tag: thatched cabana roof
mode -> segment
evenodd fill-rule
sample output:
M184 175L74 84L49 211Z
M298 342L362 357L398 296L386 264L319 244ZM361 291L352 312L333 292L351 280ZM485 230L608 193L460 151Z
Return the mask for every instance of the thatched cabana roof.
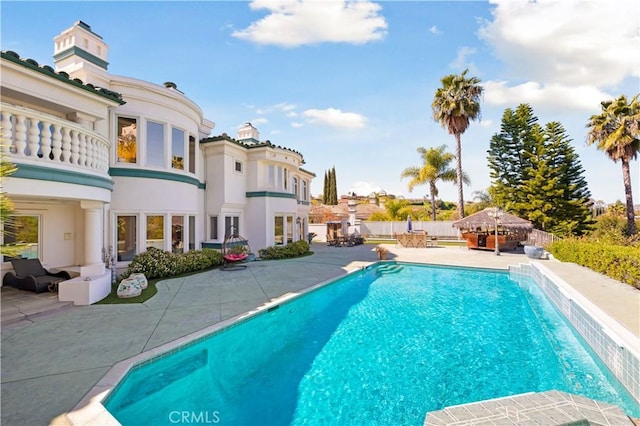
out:
M452 226L461 229L474 230L478 228L485 230L495 228L495 220L492 214L494 210L493 208L486 208L486 209L464 218L453 223ZM516 230L529 231L533 230L533 226L531 222L508 213L503 212L499 222L500 227L507 230Z

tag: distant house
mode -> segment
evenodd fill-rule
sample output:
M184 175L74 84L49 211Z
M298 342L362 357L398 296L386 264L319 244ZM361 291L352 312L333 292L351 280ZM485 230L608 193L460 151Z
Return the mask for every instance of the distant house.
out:
M309 213L309 218L311 223L325 223L329 221L339 221L343 218L349 218L350 216L349 205L346 203L342 203L336 206L329 206L321 204L317 204L312 206ZM355 205L355 219L361 221L368 220L372 213L385 212L385 209L374 204L364 204L360 203Z
M210 136L215 123L204 116L202 109L169 81L161 85L108 72L108 44L84 22L79 21L53 39L55 69L9 51L2 52L0 81L3 160L16 164L18 170L3 181L3 189L15 204L14 224L4 224L3 243L14 243L22 249L21 257L39 258L46 267L58 267L72 271L83 302L94 303L110 291L111 273L105 269L106 254L111 250L118 268L125 268L135 255L152 247L177 253L203 247L220 247L230 228L247 238L254 251L271 245L304 239L307 233L311 181L316 175L302 168L304 161L301 153L259 140L258 130L249 123L240 128L237 140L226 135ZM1 271L11 270L11 264L4 257Z

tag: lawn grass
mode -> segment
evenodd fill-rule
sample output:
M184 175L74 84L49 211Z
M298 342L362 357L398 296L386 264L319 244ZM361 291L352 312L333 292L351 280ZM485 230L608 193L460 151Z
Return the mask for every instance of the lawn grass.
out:
M155 295L158 291L156 285L159 282L163 280L184 277L204 272L214 269L219 269L220 265L215 267L199 271L169 277L157 278L148 280L148 285L146 289L144 289L140 295L132 298L119 298L117 295L117 289L120 281L118 281L112 285L111 291L109 295L100 301L94 304L124 304L143 303ZM314 251L309 251L297 257L306 257L314 254ZM276 260L285 260L283 259L273 259ZM289 257L287 259L291 259L294 257Z
M156 285L159 281L170 279L184 277L208 271L213 269L217 269L221 266L216 266L204 270L187 273L175 276L152 279L148 280L148 285L139 296L128 298L119 298L117 295L117 289L120 281L118 281L112 285L111 292L107 297L96 303L97 304L125 304L142 303L148 300L158 292Z
M139 296L128 298L119 298L117 295L117 289L120 281L113 283L110 294L105 298L95 304L125 304L142 303L154 296L157 292L156 283L162 280L162 278L156 279L148 280L148 285L146 289L142 290L142 292Z

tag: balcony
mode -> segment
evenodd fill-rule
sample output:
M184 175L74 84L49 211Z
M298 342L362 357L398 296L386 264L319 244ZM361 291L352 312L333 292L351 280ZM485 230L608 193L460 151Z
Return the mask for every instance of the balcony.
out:
M110 144L107 138L76 123L34 110L4 103L0 103L1 136L2 140L0 147L5 160L18 165L27 164L35 166L62 169L68 171L108 177Z

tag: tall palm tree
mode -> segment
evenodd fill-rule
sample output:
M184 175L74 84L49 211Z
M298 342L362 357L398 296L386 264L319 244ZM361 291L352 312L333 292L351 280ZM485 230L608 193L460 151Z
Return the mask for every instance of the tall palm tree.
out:
M442 86L436 90L432 106L434 120L438 121L450 134L455 136L456 142L456 168L458 188L458 218L464 218L463 179L461 145L460 137L466 130L472 120L480 119L480 107L479 100L484 88L478 84L482 81L475 77L466 77L468 70L464 70L460 75L447 75L441 79Z
M640 102L638 93L629 102L626 96L622 95L614 100L601 102L602 113L591 116L587 125L589 129L587 137L587 144L590 145L595 143L598 149L604 151L614 162L621 161L622 165L624 188L625 186L627 227L629 235L633 235L636 231L629 164L631 160L635 159L640 151Z
M423 165L420 167L409 167L404 169L401 173L401 178L409 177L411 180L408 185L409 192L412 192L415 186L428 184L430 189L430 193L432 209L432 220L436 221L436 197L438 194L436 183L440 180L447 182L457 182L457 174L455 169L449 167L450 162L454 159L454 155L446 151L446 145L442 145L438 147L426 149L420 146L417 150L423 160ZM462 176L463 182L469 184L469 177L464 172Z

